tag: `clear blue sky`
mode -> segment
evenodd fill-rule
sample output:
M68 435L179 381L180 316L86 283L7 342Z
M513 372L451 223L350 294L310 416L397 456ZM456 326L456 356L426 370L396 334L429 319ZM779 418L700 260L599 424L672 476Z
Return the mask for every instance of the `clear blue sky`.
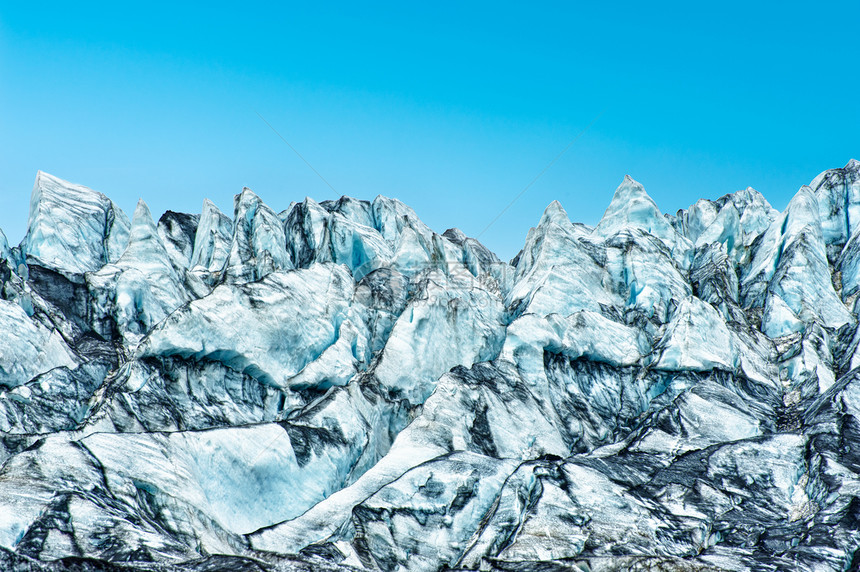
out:
M371 200L377 193L401 198L438 232L454 225L475 236L598 114L604 115L480 238L504 258L512 258L548 203L558 198L574 220L595 224L625 173L641 181L663 211L674 212L701 197L714 198L752 184L781 210L797 189L821 171L860 157L860 43L856 34L860 2L755 3L598 4L485 2L344 4L288 3L276 8L252 1L184 7L162 2L126 4L3 2L0 6L0 226L14 245L24 236L32 182L38 169L103 191L130 214L139 196L145 199L156 217L167 209L198 213L205 196L232 215L232 196L248 185L278 211L307 195L319 200L337 196L257 116L263 115L340 193Z

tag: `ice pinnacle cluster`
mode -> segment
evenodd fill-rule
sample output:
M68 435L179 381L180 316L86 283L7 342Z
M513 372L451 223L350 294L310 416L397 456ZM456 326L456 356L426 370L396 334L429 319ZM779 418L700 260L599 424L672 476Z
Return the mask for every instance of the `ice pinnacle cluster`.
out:
M82 570L363 570L428 572L441 570L714 571L822 572L860 569L860 161L818 175L779 213L752 187L665 216L638 182L626 176L596 227L571 222L559 202L550 204L510 264L455 228L438 235L396 199L301 201L278 213L247 188L235 197L232 217L205 200L201 214L166 213L156 222L142 200L130 220L106 195L40 172L33 188L27 235L17 247L0 240L0 569L25 571Z

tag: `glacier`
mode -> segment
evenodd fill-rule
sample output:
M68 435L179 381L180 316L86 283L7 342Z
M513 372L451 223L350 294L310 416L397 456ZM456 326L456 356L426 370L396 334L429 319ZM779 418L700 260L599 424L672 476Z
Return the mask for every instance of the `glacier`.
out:
M166 212L156 220L142 199L130 218L103 193L37 172L26 235L16 246L0 231L0 525L0 568L9 570L372 571L804 571L860 571L860 162L853 160L802 185L782 213L751 187L665 215L635 179L625 176L596 226L575 223L557 200L549 205L510 263L458 229L435 232L397 198L298 200L279 211L246 187L236 197L230 214L205 199L199 213Z

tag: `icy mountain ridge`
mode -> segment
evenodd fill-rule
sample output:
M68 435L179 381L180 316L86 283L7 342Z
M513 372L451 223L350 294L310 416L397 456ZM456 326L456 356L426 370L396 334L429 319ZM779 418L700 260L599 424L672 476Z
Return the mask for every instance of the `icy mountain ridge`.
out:
M860 457L860 358L856 300L860 262L860 162L853 160L803 186L782 214L752 188L697 203L673 216L662 214L640 184L626 176L596 228L572 223L560 203L550 204L511 264L455 228L438 235L396 199L300 201L278 214L248 188L236 196L232 218L206 200L200 215L166 212L156 224L142 200L130 221L105 195L40 172L36 177L27 236L16 248L0 238L0 318L9 341L0 352L0 563L23 570L66 569L73 558L91 558L80 566L191 570L355 568L377 570L495 569L654 570L845 570L860 567Z

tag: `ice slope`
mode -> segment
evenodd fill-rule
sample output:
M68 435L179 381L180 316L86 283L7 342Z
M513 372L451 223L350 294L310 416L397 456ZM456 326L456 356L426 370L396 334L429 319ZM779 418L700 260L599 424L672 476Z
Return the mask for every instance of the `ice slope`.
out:
M625 176L596 228L572 222L559 202L551 203L509 264L455 228L437 234L397 199L297 201L278 213L247 188L236 196L232 219L205 200L200 214L167 212L156 222L142 200L131 221L102 194L39 172L34 189L28 234L18 247L0 238L0 567L13 569L228 570L655 570L808 571L851 570L860 566L860 345L856 302L860 292L859 163L854 160L803 185L782 214L751 188L696 203L674 215L664 215L638 182Z
M247 373L265 383L278 387L290 387L292 379L314 360L324 359L324 352L347 335L347 354L338 364L352 365L367 358L357 328L363 326L360 314L351 313L354 284L347 270L340 265L320 264L294 272L273 272L261 280L239 285L225 283L215 288L210 294L183 307L156 326L142 342L136 353L136 357L173 356L221 362L237 371ZM305 377L301 384L311 386L326 383L342 383L352 375L321 370L317 379Z
M58 333L47 328L42 324L32 319L20 305L6 300L0 300L0 329L8 341L0 346L0 386L8 388L16 388L39 375L57 367L73 367L78 364L73 352Z

